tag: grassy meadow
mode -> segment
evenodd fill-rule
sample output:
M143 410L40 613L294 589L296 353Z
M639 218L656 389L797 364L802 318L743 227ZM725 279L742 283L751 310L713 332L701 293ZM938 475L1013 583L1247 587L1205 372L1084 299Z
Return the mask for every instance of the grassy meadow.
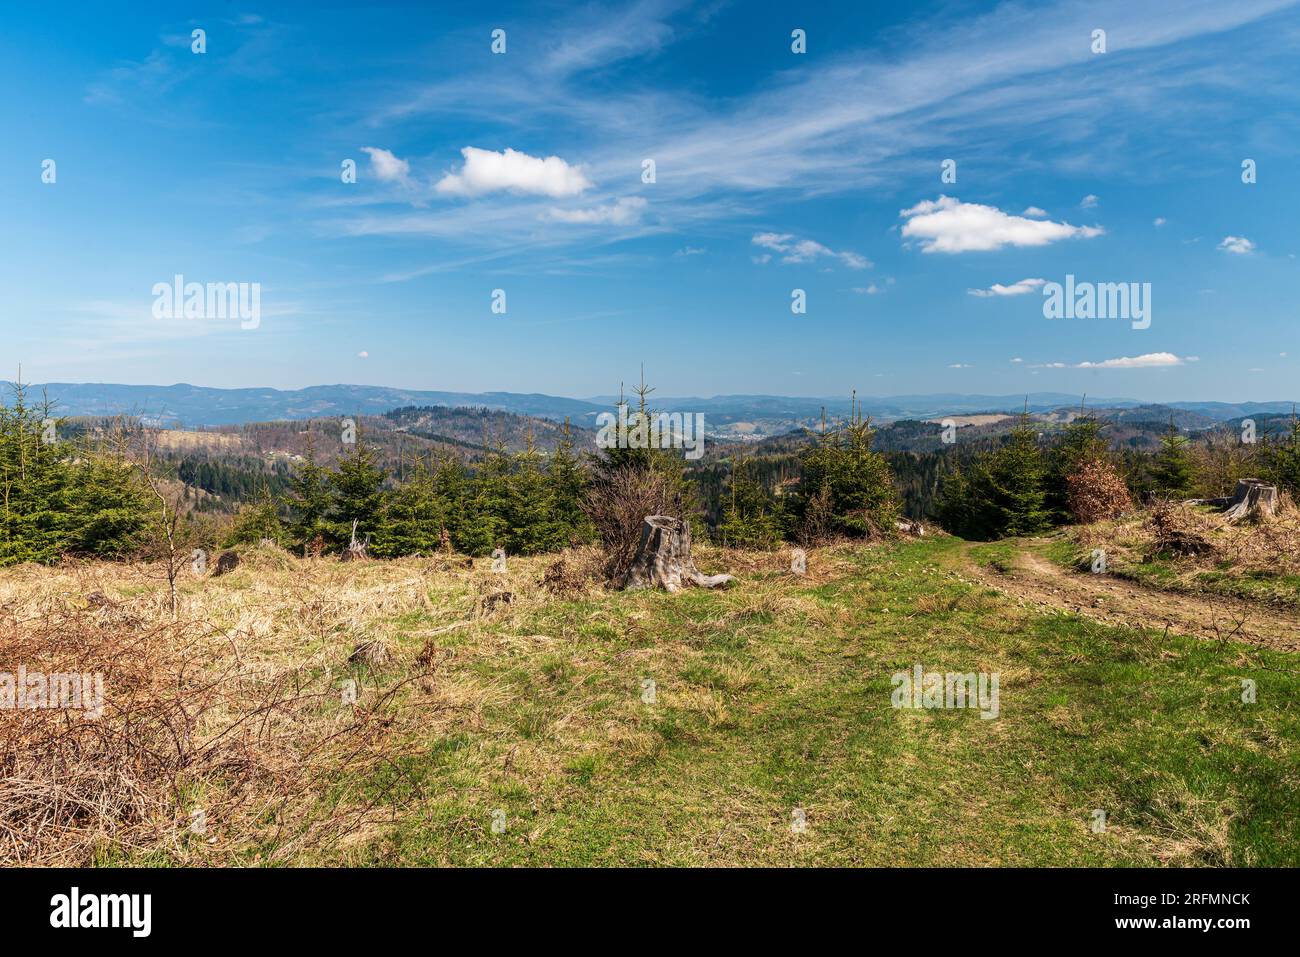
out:
M789 554L698 549L701 569L738 574L728 591L611 592L580 573L587 555L510 560L506 574L434 558L343 563L254 549L232 574L184 581L177 623L146 566L100 564L15 568L0 574L0 651L30 639L37 616L86 636L63 650L86 661L109 654L106 710L95 731L28 723L26 738L6 726L26 781L73 779L81 809L40 791L2 795L27 800L28 816L0 815L0 858L12 863L339 865L1298 865L1300 858L1300 673L1293 653L1107 625L1028 604L979 582L968 572L1015 547L942 538L810 551L807 578L789 574ZM975 710L895 710L890 676L919 662L927 671L1000 672L1000 717L983 721ZM370 640L384 645L383 663L349 663L354 648ZM26 826L33 807L51 808L44 831ZM1257 682L1256 703L1241 701L1242 678ZM121 663L142 654L154 665L143 674ZM1093 833L1093 809L1106 810L1106 830ZM338 691L356 681L355 706ZM117 750L103 728L123 730ZM103 765L122 772L106 783Z

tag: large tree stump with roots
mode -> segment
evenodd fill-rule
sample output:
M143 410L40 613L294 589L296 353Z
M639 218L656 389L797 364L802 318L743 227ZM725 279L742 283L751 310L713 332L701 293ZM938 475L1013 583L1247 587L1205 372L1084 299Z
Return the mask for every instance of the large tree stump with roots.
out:
M1225 517L1232 521L1244 518L1268 518L1276 515L1278 496L1277 487L1257 479L1240 479L1237 483L1233 496L1225 513Z
M689 522L666 515L645 516L637 554L624 579L623 588L630 589L661 587L670 592L676 592L687 584L710 588L724 586L734 581L732 575L705 576L696 569L691 553L691 532Z
M1201 500L1192 500L1193 504L1213 505L1225 509L1224 516L1229 522L1247 518L1257 519L1273 517L1277 512L1278 490L1276 486L1253 478L1238 479L1233 496Z

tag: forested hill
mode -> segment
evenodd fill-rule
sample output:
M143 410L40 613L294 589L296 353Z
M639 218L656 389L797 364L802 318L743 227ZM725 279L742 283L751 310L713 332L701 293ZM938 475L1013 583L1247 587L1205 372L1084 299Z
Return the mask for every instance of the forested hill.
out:
M189 427L234 425L281 420L306 420L331 416L380 415L397 408L413 406L475 407L561 421L568 415L576 424L589 423L609 406L587 401L546 395L502 392L472 393L416 390L364 385L324 385L295 390L264 388L223 389L181 384L164 386L93 383L50 383L26 386L33 400L45 396L54 404L56 414L67 416L136 416L154 424ZM12 393L12 383L0 382L0 390L6 398Z
M54 405L54 414L65 416L135 415L152 424L190 428L285 420L304 420L334 416L377 415L408 407L480 408L560 422L567 418L576 426L595 427L596 415L613 407L617 395L574 398L536 393L431 391L349 384L313 386L296 390L265 388L224 389L181 384L166 386L95 383L50 383L28 386L31 398L47 397ZM762 439L817 425L823 413L833 417L848 412L850 397L799 397L760 395L669 396L661 393L651 397L654 408L664 411L703 414L707 435L724 441ZM1042 391L1025 395L988 395L945 393L892 396L858 396L861 410L878 424L907 420L925 421L944 417L1018 413L1023 409L1042 415L1061 409L1077 409L1083 397ZM1186 415L1208 422L1291 412L1291 401L1225 403L1205 401L1172 402L1160 407L1132 399L1089 397L1089 410L1106 409L1125 416L1144 415L1156 408L1180 416ZM12 384L0 381L0 403L12 395Z
M490 449L523 450L529 442L542 454L552 453L563 437L565 425L553 421L482 408L405 407L380 416L345 416L292 421L259 422L202 429L159 429L154 432L159 458L174 464L179 479L212 496L195 503L202 510L228 511L267 488L273 494L282 494L295 467L303 461L310 443L319 464L332 467L347 450L343 430L347 421L354 423L357 435L375 451L379 465L399 480L422 460L450 455L472 464ZM91 417L64 419L60 435L71 439L113 426L110 420ZM569 432L577 449L594 448L595 432L571 426Z

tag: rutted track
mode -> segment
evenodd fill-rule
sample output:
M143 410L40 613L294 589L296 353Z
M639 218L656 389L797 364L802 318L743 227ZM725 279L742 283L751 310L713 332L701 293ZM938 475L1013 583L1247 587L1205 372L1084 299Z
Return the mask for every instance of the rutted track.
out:
M1028 550L1020 550L1007 574L980 565L968 556L969 571L978 580L1018 598L1114 624L1160 630L1204 638L1238 641L1289 651L1300 651L1300 616L1239 599L1224 597L1201 597L1146 588L1111 575L1069 571Z

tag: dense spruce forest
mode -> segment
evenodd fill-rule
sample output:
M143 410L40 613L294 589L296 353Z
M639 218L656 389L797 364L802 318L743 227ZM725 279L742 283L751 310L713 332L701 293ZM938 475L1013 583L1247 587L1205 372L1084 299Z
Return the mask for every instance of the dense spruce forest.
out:
M1136 501L1225 495L1241 477L1265 477L1293 496L1300 491L1300 425L1294 417L1262 420L1257 433L1219 426L1188 435L1171 418L1152 439L1155 422L1116 421L1093 414L972 416L965 426L907 420L877 428L854 407L848 418L759 442L714 445L698 462L669 447L596 448L595 433L554 422L483 409L401 408L378 417L255 424L200 432L148 429L135 419L59 421L18 387L11 403L0 408L0 527L5 533L0 562L53 561L64 555L122 556L166 550L173 557L181 541L225 546L269 541L309 552L364 547L378 557L452 550L481 556L498 547L528 555L609 537L603 524L640 520L609 514L624 505L658 509L691 519L699 534L725 545L768 548L779 543L893 535L898 517L934 522L964 537L986 539L1119 514ZM654 417L644 385L632 420Z

